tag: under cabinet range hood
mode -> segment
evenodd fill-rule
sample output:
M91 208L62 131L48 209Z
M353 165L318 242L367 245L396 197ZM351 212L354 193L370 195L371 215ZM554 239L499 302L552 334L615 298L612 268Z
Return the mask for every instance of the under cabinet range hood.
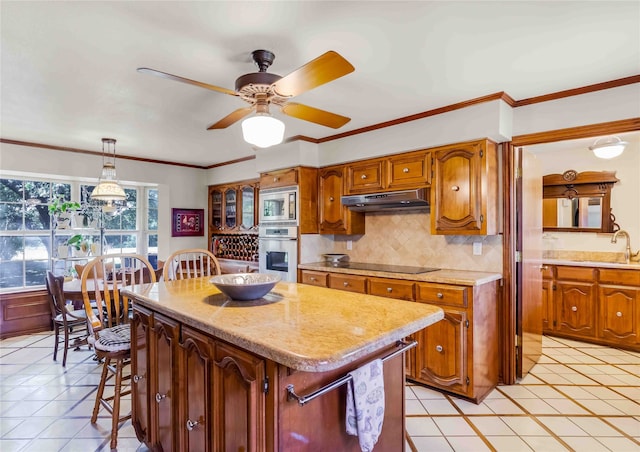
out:
M425 211L429 211L428 194L427 189L421 187L421 189L387 192L371 194L342 196L341 201L343 205L354 211L364 212L420 210Z

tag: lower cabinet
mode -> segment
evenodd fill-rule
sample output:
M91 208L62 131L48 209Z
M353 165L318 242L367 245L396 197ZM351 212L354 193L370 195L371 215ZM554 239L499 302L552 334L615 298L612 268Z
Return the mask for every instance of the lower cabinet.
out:
M445 315L444 319L406 338L418 341L418 346L406 353L405 370L406 377L419 383L447 391L479 402L498 384L498 360L497 281L475 286L430 283L309 270L301 270L299 279L302 283L387 297L432 304L443 308Z
M265 360L158 314L136 305L132 322L132 368L133 382L132 389L133 423L138 439L148 445L150 449L167 451L176 450L217 451L230 450L261 451L266 449L266 396L264 390L266 382Z
M634 270L590 267L579 267L556 265L544 265L545 272L543 282L543 306L545 314L543 320L543 333L604 345L608 345L640 351L640 271Z

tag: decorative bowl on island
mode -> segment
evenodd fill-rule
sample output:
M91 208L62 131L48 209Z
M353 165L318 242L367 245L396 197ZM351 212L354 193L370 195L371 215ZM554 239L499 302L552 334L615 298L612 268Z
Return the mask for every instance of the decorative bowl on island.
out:
M261 273L237 273L235 274L227 274L214 276L210 281L213 284L223 293L234 300L252 300L261 298L274 288L273 287L280 281L280 277L276 275Z

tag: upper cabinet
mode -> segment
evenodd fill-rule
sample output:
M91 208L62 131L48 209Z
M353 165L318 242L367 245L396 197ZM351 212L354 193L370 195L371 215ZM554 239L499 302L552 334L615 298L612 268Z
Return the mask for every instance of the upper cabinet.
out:
M235 233L252 231L257 228L257 200L258 180L254 179L230 184L211 186L208 187L209 209L209 235L216 233Z
M320 234L364 234L365 227L364 214L360 212L354 212L343 206L341 202L341 197L344 193L345 181L345 171L348 171L345 166L340 165L322 168L319 173L319 230Z
M374 193L384 190L408 190L428 187L431 183L430 158L430 151L422 150L384 158L372 159L345 164L346 180L345 195Z
M431 233L443 235L494 235L499 233L498 204L498 157L496 144L488 139L434 148L431 149L432 156L431 209Z
M283 187L298 185L298 168L291 168L282 170L272 171L265 173L261 173L260 180L260 187L263 189Z

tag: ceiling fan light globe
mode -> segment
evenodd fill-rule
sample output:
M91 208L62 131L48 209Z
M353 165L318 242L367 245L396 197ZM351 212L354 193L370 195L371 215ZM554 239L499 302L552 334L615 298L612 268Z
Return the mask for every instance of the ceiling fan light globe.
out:
M248 143L261 148L266 148L281 143L283 140L285 127L283 122L267 114L257 114L246 119L242 123L243 138Z

